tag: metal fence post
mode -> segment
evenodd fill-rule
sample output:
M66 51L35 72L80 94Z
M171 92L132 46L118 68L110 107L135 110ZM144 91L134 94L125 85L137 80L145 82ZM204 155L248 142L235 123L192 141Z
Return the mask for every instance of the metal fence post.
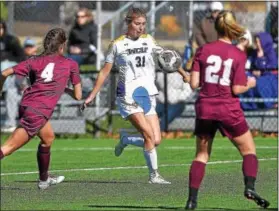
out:
M8 2L8 17L7 24L8 32L12 34L14 34L14 4L16 4L12 1Z

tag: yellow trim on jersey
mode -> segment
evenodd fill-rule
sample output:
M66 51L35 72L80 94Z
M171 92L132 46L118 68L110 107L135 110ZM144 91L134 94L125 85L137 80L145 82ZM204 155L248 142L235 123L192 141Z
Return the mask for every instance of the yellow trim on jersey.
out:
M113 43L116 43L117 42L125 39L126 35L122 35L119 37L114 40L113 39Z
M149 38L147 37L152 35L147 34L143 34L139 37L142 38Z

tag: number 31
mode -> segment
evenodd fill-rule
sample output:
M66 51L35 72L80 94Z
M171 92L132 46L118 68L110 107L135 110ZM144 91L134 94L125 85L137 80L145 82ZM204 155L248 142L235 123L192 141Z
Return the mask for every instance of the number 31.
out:
M219 56L213 55L212 55L207 58L207 64L212 64L208 66L207 67L205 71L206 71L205 82L214 84L218 84L226 86L230 86L231 82L230 79L231 69L233 61L233 59L228 59L223 62L222 60ZM219 79L220 76L216 74L220 71L222 64L223 63L224 69L223 74L220 80Z

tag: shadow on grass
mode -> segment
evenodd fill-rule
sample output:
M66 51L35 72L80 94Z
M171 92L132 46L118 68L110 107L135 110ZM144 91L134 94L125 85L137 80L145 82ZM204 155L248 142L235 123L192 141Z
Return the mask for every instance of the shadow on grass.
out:
M0 190L2 191L3 190L23 190L24 191L29 189L29 190L32 188L23 188L15 187L5 186L1 186Z
M89 183L104 184L139 184L140 182L123 181L104 181L88 180L68 180L61 182L64 183L78 183L85 184ZM36 183L39 181L30 181L26 180L28 181L16 181L14 182L25 183Z
M160 210L164 209L169 210L182 210L184 209L180 207L176 207L160 206L141 206L125 205L88 205L88 207L95 208L101 208L105 209L103 208L118 209L131 209L148 210Z

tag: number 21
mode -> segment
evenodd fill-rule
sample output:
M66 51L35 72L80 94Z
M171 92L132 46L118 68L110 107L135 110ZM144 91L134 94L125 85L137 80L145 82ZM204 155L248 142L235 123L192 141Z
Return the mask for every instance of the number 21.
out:
M218 84L226 86L230 86L231 82L230 79L231 69L233 61L233 59L228 59L223 62L222 59L218 56L214 55L212 55L207 58L207 64L212 64L208 66L207 67L205 71L206 73L205 78L205 82L214 84ZM219 79L219 75L216 74L220 71L222 64L223 63L224 67L223 75L222 76L220 80Z

